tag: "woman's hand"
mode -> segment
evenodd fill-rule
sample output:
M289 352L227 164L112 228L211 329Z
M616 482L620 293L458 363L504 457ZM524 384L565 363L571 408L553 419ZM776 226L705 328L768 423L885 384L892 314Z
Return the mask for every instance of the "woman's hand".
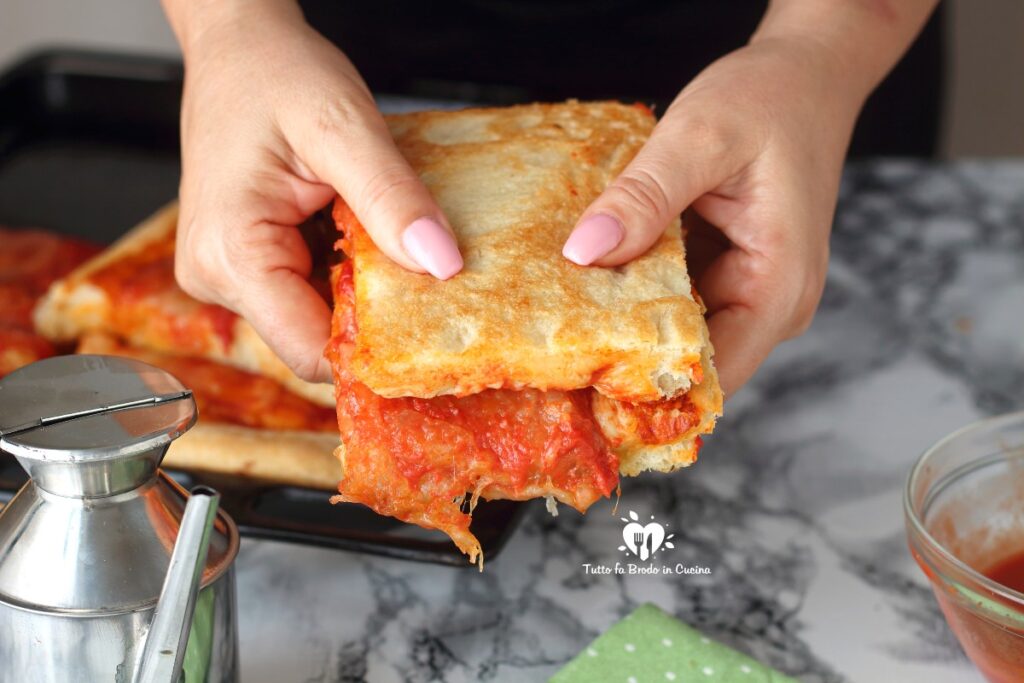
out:
M843 101L836 80L837 68L830 56L815 45L786 40L765 40L727 55L703 71L676 98L637 157L584 214L565 246L564 255L580 265L618 265L643 253L660 237L665 225L689 207L686 222L691 275L708 309L710 333L716 350L716 363L725 392L731 393L744 383L778 342L800 333L808 326L822 293L828 260L828 239L843 159L859 102Z
M822 293L827 269L829 236L842 166L853 125L865 98L903 53L936 4L936 0L774 0L749 45L711 64L678 95L641 151L613 184L586 210L565 245L563 255L581 265L613 266L628 261L649 249L673 218L684 212L690 272L708 309L708 322L721 383L728 396L746 382L777 343L801 333L809 325Z
M341 193L382 251L408 269L446 279L462 269L461 256L439 207L396 148L365 84L345 55L306 25L295 3L274 0L212 3L166 0L165 5L185 54L186 76L182 115L183 174L180 191L181 210L177 239L176 276L183 289L196 298L225 306L246 318L274 351L305 379L327 381L330 372L321 354L329 335L329 308L308 282L311 258L295 226Z
M864 100L903 53L936 4L936 0L774 0L749 45L711 64L678 95L641 151L613 184L586 210L565 245L563 255L580 265L614 266L647 251L673 218L684 212L690 272L708 308L708 321L721 383L728 396L746 382L777 343L800 333L809 325L822 293L827 268L829 235L842 166L853 125Z

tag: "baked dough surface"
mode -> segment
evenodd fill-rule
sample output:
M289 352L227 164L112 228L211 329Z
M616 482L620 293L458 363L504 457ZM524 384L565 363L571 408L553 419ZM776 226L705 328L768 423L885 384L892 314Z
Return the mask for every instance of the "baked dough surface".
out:
M389 116L388 123L398 146L436 198L451 223L465 261L465 270L446 282L404 270L379 251L357 221L351 221L350 245L356 258L355 284L358 331L352 369L358 379L380 395L429 397L443 394L468 395L489 388L575 389L592 386L608 397L630 401L648 401L681 395L690 389L708 336L701 306L692 298L678 219L645 255L619 268L579 267L564 259L560 250L582 212L638 152L655 123L644 108L613 103L570 103Z

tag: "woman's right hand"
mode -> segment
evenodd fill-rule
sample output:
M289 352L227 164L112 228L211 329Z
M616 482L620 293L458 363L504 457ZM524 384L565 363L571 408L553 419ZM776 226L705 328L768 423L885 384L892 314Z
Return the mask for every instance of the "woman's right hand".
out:
M328 306L307 281L312 260L296 226L340 193L383 253L407 269L446 279L461 270L462 260L448 224L431 195L395 147L370 92L347 57L306 24L296 4L286 0L226 0L217 3L165 0L165 8L182 46L186 69L181 122L183 166L175 275L183 289L197 299L222 305L245 317L267 343L302 379L329 381L329 367L321 354L330 333Z

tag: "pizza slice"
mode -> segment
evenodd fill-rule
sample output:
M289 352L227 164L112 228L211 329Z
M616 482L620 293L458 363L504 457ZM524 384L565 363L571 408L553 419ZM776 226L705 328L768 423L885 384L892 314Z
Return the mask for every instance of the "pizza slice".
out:
M35 310L35 324L38 331L51 342L67 343L93 331L126 339L132 346L182 355L208 358L275 379L295 393L325 406L333 406L331 386L302 381L271 351L248 323L232 312L218 306L197 301L178 287L174 277L175 236L178 211L176 202L159 211L97 256L52 285Z
M444 282L399 268L378 250L348 206L339 199L334 212L347 260L333 270L334 312L328 355L334 374L343 474L336 500L364 503L378 512L447 533L471 561L481 560L479 544L468 528L477 499L557 500L582 511L617 488L619 474L634 475L646 470L669 471L695 462L703 434L710 433L723 404L701 305L687 277L680 226L676 221L649 253L617 269L582 268L565 261L560 250L578 215L631 159L654 125L651 113L616 103L561 104L388 116L396 143L437 199L451 223L465 258L464 271Z
M43 335L33 337L46 348L78 342L78 352L130 356L168 370L194 391L201 416L197 427L175 443L164 462L170 467L237 475L262 481L331 490L341 474L333 452L338 443L331 387L300 382L270 351L243 320L227 310L192 299L176 285L173 272L177 207L173 204L162 209L102 253L97 248L61 270L42 284L37 294L47 293L37 305L34 299L21 308L24 320L31 330L33 304L35 324ZM25 355L11 359L12 368L36 359Z

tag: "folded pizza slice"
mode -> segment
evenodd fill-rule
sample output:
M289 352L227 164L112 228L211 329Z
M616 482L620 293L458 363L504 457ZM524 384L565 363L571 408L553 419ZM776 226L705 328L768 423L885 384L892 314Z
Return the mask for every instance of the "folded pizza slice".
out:
M646 470L669 471L695 462L703 434L710 433L723 405L701 305L687 277L680 226L675 222L651 251L619 269L582 268L569 263L559 252L578 215L628 162L654 124L649 113L623 105L572 103L388 117L397 145L432 192L449 219L464 256L465 270L446 282L401 269L379 251L349 207L338 199L334 214L348 260L333 270L334 316L328 355L334 372L343 472L337 500L365 503L378 512L446 532L473 561L481 547L469 529L471 508L477 498L549 498L582 511L617 488L619 474L634 475Z
M331 339L326 353L333 370L341 443L336 452L343 469L335 501L362 503L378 513L446 533L472 562L483 561L479 543L470 530L472 508L479 498L525 500L542 497L569 505L581 513L617 489L620 474L635 475L647 470L668 472L694 463L701 445L701 435L710 432L721 409L721 394L715 381L703 382L678 399L642 404L629 404L611 400L592 389L561 391L491 389L467 396L382 398L356 379L350 368L358 327L352 275L354 258L333 268L334 308ZM709 362L702 371L713 377L714 371ZM343 207L341 215L351 216Z

